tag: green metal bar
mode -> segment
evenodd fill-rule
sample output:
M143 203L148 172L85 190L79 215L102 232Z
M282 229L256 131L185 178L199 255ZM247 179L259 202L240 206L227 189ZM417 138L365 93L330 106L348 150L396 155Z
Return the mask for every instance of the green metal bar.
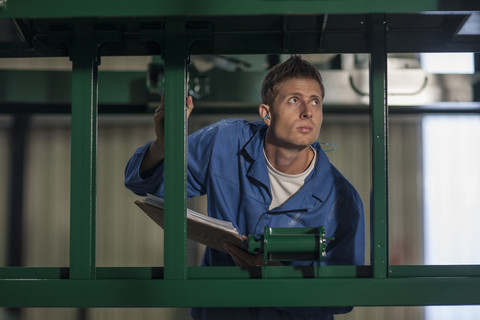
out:
M180 1L158 1L138 0L133 8L128 2L120 2L112 0L104 0L100 1L88 0L73 2L63 2L56 0L41 1L41 5L27 0L8 1L6 9L0 12L0 17L37 17L41 18L52 17L56 18L65 17L101 17L148 16L156 15L169 16L233 15L246 14L273 14L278 13L282 14L287 11L292 14L335 13L382 12L409 12L438 10L437 0L426 0L422 1L408 0L401 1L389 0L369 0L359 1L351 0L329 1L308 1L296 2L294 6L290 1L282 0L248 0L232 2L219 0L201 1L190 0ZM475 6L473 0L469 1L464 1L462 9L467 10Z
M371 277L372 268L368 266L339 266L303 267L278 266L274 267L266 267L263 274L267 278L313 278L316 274L320 278L339 279L367 278ZM400 266L389 266L389 278L406 278L419 279L423 277L451 277L455 278L464 277L480 277L480 265L416 265ZM0 280L18 280L22 279L39 280L54 280L69 279L69 268L63 267L1 267L0 272ZM188 279L244 279L259 278L262 274L262 268L258 267L245 268L233 267L188 267ZM160 267L96 267L96 280L120 280L125 279L136 280L163 279L164 268Z
M92 25L87 22L80 22L74 26L73 36L72 55L72 94L71 129L71 190L70 223L70 279L95 279L95 229L96 207L96 159L97 137L97 56Z
M201 306L205 307L220 306L242 307L251 306L340 306L344 305L359 306L410 306L433 305L480 305L480 277L444 278L427 278L375 279L248 279L234 280L224 279L184 280L6 280L0 281L0 307L190 307ZM283 292L278 295L271 292Z
M458 5L449 4L452 1L426 0L419 1L411 0L398 1L394 0L365 0L361 1L351 0L325 1L305 1L271 0L267 1L263 0L228 1L220 0L198 1L193 0L175 1L159 1L137 0L134 7L128 2L120 2L112 0L88 0L72 2L53 0L34 2L26 0L9 1L5 9L0 12L0 17L10 18L21 17L55 18L68 17L101 17L150 16L154 15L165 16L201 16L224 15L259 14L265 15L272 14L283 14L287 12L291 14L357 13L362 12L378 13L385 12L401 12L401 13L455 9L456 10L478 10L478 3L474 0L464 0Z
M187 279L187 264L186 215L186 115L185 111L186 73L185 28L185 23L183 19L168 18L166 22L165 31L165 147L165 213L164 224L164 253L165 279Z
M5 280L31 279L32 280L36 279L49 280L53 280L68 279L69 272L69 268L65 267L2 267L0 270L0 281Z
M263 270L267 278L311 278L318 274L322 278L356 278L359 274L370 275L369 267L340 266L304 267L305 268L285 266L280 267L267 267ZM69 279L69 269L64 267L5 267L0 269L0 280L17 280L21 279L40 280L54 280ZM256 267L246 268L234 267L188 267L188 279L242 279L259 278L262 274L262 267ZM160 267L96 267L96 279L101 280L120 280L125 279L136 280L163 279L164 273L164 268Z
M480 277L480 265L425 265L419 266L405 265L401 266L397 265L395 266L390 266L389 270L389 277L397 278L428 277Z
M387 145L388 141L388 117L387 94L387 65L386 42L386 27L384 15L371 15L371 35L370 39L371 47L370 82L370 97L372 128L372 164L373 168L372 175L373 182L371 228L372 226L372 254L373 276L376 278L384 278L388 276L388 191L388 161Z

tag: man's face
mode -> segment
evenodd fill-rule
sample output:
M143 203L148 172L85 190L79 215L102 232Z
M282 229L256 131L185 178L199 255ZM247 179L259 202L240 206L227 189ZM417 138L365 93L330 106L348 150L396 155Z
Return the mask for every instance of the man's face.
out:
M322 91L317 81L313 79L292 78L282 82L279 87L279 92L274 101L274 105L270 108L270 116L269 141L280 147L297 149L301 149L312 144L319 136L323 118L322 103Z

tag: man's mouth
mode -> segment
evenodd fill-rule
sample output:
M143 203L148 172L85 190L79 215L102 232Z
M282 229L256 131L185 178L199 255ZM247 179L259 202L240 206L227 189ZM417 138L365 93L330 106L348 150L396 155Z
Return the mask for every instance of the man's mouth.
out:
M303 133L309 133L313 131L313 128L309 126L301 126L297 128L297 130Z

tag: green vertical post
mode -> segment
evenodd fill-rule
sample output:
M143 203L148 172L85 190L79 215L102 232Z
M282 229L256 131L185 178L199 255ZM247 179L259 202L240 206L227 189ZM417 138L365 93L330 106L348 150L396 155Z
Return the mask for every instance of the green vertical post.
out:
M70 279L95 279L95 264L96 188L96 159L97 137L97 97L98 89L97 78L98 68L96 48L93 25L87 22L80 22L74 25L71 49L72 71L72 99L71 122L71 189L70 212Z
M388 116L387 93L387 64L386 41L386 23L384 15L373 15L371 21L371 38L370 93L370 99L372 123L372 163L373 169L372 173L373 177L372 208L372 252L373 276L376 278L384 278L388 277L388 147Z
M187 273L186 200L186 138L187 126L185 109L186 89L186 51L185 20L178 18L167 18L165 26L165 47L164 51L165 67L165 170L164 178L165 182L164 252L164 279L186 279Z

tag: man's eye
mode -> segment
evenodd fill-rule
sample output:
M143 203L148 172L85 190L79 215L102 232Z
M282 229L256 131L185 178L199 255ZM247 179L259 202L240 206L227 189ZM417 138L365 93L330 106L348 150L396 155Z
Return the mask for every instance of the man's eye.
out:
M296 98L292 98L288 101L292 103L297 103L298 101L298 99Z
M320 101L318 100L313 100L312 103L314 105L320 105Z

